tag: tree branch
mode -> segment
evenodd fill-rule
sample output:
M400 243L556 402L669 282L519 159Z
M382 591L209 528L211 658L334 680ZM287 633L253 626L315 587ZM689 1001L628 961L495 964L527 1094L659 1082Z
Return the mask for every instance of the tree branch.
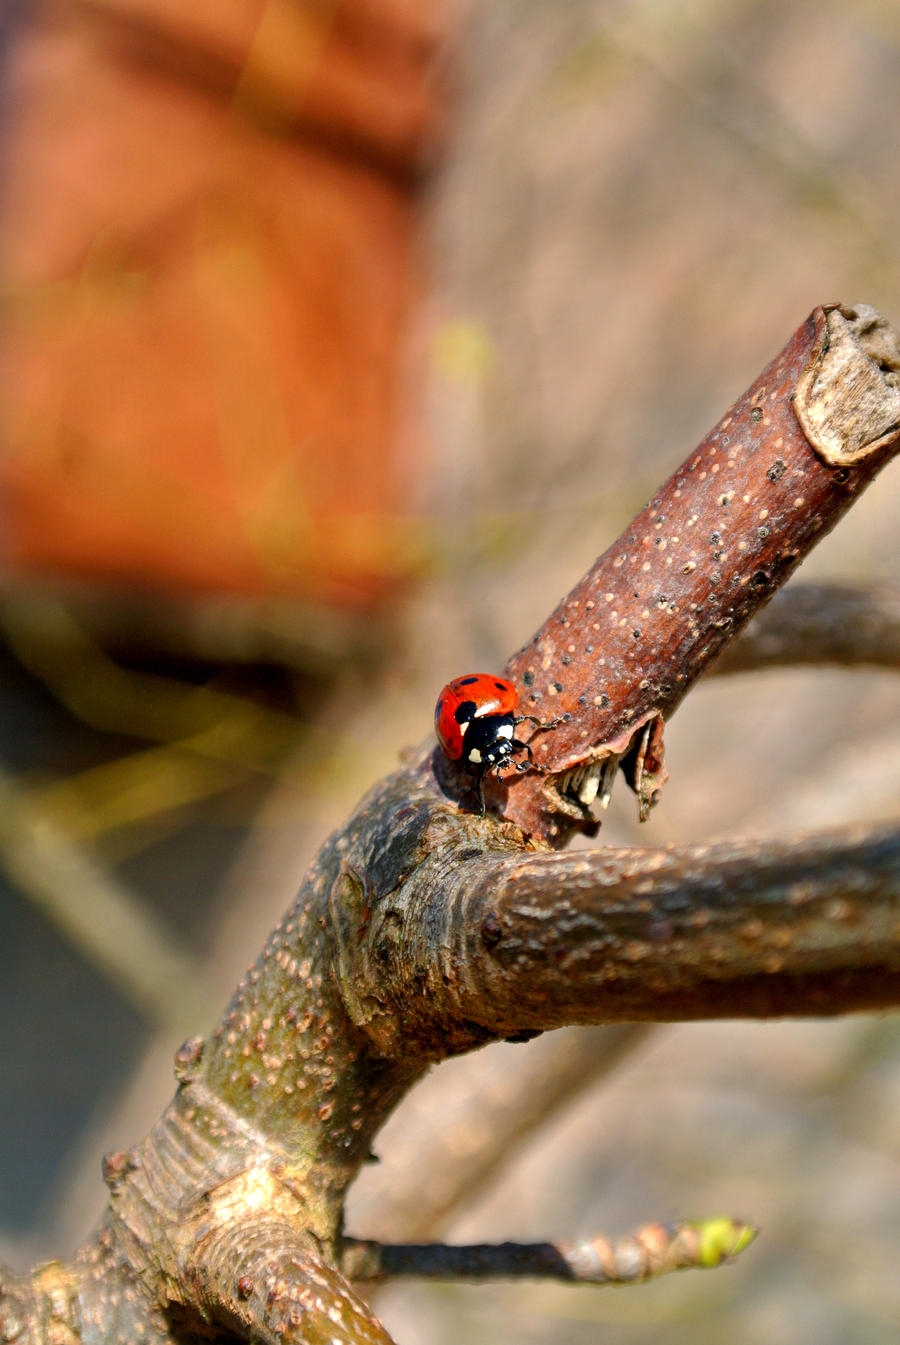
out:
M895 589L824 583L791 586L775 596L770 605L752 621L742 636L726 649L710 670L717 675L752 671L768 667L819 664L834 664L848 667L866 665L900 669L900 593Z
M512 1243L451 1246L440 1243L391 1245L347 1239L340 1264L347 1277L361 1282L402 1276L449 1279L540 1278L598 1285L642 1282L676 1270L692 1268L712 1268L740 1254L757 1236L753 1226L723 1218L669 1225L650 1224L625 1237L610 1239L598 1237L586 1241L527 1244Z
M457 1075L441 1093L442 1073L430 1080L432 1106L424 1113L411 1101L392 1122L391 1152L402 1153L404 1161L373 1167L353 1192L353 1222L358 1228L378 1228L385 1237L425 1238L439 1233L452 1213L511 1160L522 1141L571 1099L596 1083L645 1037L650 1024L630 1024L553 1033L532 1044L527 1053L516 1052L493 1062L491 1070L466 1074L461 1086ZM801 584L794 582L778 594L711 666L708 675L822 663L900 667L900 596L895 589L831 583ZM851 793L856 804L863 785L854 775ZM878 773L882 778L890 760L887 745ZM854 759L853 751L846 749L848 770ZM793 815L797 800L792 796L788 807ZM777 805L783 818L785 801ZM865 775L863 760L856 767ZM815 791L826 789L820 780Z
M200 1310L200 1319L236 1329L243 1338L266 1345L331 1345L335 1342L353 1341L355 1345L393 1345L392 1339L340 1273L313 1253L295 1226L264 1217L225 1226L220 1237L211 1236L197 1243L197 1261L186 1263L185 1280L194 1284L193 1304Z
M900 341L885 320L865 305L816 309L773 361L563 601L531 641L507 663L506 674L525 691L526 710L547 719L569 714L569 722L534 739L534 755L545 775L531 772L485 789L490 806L531 834L560 846L575 827L590 825L586 808L608 779L608 758L622 760L645 816L666 780L661 728L698 676L785 580L808 551L828 532L896 450L900 424Z
M245 976L209 1041L187 1042L175 1059L179 1088L162 1118L131 1152L108 1155L109 1210L102 1228L71 1265L0 1283L0 1323L23 1317L36 1340L55 1312L72 1335L87 1321L96 1340L143 1338L172 1345L196 1324L249 1339L387 1345L389 1338L333 1268L341 1262L344 1198L385 1118L432 1063L491 1041L569 1024L835 1013L900 1004L900 830L864 828L799 841L551 854L573 829L591 827L590 792L605 788L620 761L646 812L663 784L662 723L703 670L857 496L894 449L900 429L900 342L872 310L832 307L814 315L509 666L529 710L572 718L534 741L542 769L488 790L492 811L483 817L458 807L471 782L431 747L375 788L317 855L295 902ZM548 1252L418 1252L383 1249L375 1257L474 1265L530 1258L531 1274ZM644 1271L654 1274L652 1253L705 1260L683 1230L651 1237ZM595 1273L623 1277L634 1263L634 1244L596 1244ZM736 1250L746 1232L726 1222L725 1253ZM552 1249L571 1271L583 1254Z
M412 1034L451 1040L467 1028L470 1042L577 1023L834 1014L900 1004L900 829L856 829L798 840L695 845L683 848L586 852L470 859L442 852L434 878L392 895L388 910L376 913L358 946L356 994L361 1000L377 993Z

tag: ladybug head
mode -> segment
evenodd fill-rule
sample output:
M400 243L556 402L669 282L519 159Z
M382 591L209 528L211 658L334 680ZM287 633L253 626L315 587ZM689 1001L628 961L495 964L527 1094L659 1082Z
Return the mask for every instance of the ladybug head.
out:
M463 756L467 763L483 773L493 768L514 752L515 717L511 714L481 716L473 718L464 730L463 747Z

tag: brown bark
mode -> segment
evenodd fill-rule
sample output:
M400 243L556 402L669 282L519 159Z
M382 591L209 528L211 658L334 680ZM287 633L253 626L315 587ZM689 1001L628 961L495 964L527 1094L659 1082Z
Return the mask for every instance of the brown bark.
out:
M546 777L531 773L486 791L495 805L526 831L558 845L585 816L583 800L599 785L604 761L633 755L627 767L646 814L668 776L663 763L662 727L697 677L786 579L807 552L829 531L894 452L900 419L900 349L865 305L851 310L836 305L816 310L746 392L558 607L530 643L508 662L506 672L523 690L527 710L546 719L568 714L569 722L536 738L533 752ZM797 413L814 400L817 420L829 445L842 423L855 448L837 463L806 437ZM875 405L873 384L882 391Z
M888 1007L900 1003L900 857L897 827L878 830L862 828L795 841L571 853L454 860L452 845L441 857L442 927L426 915L437 894L426 882L410 905L395 896L390 905L390 924L403 931L403 959L388 957L384 920L375 917L359 951L360 980L385 1001L389 988L398 1020L413 1021L438 1040L465 1027L474 1046L480 1033L492 1039L579 1023L829 1014Z
M820 309L511 665L531 709L568 709L572 719L535 743L546 771L491 790L492 815L468 812L469 782L432 747L374 789L319 853L296 900L247 974L211 1038L187 1043L175 1060L179 1087L164 1116L133 1151L108 1156L109 1207L103 1227L72 1264L0 1281L0 1324L9 1341L79 1340L147 1339L173 1342L190 1337L375 1343L389 1338L342 1277L356 1253L342 1233L343 1199L384 1119L431 1063L502 1037L516 1039L563 1024L845 1012L900 1004L900 828L863 829L787 842L552 855L568 830L590 823L585 785L597 764L622 762L646 809L662 784L661 724L697 677L887 460L896 437L896 354L869 310ZM381 1248L381 1269L461 1265L450 1253ZM510 1270L515 1256L469 1249L471 1265ZM798 387L810 403L811 447L792 414ZM604 638L587 634L609 609ZM534 1269L547 1250L521 1254ZM841 356L829 379L830 350Z

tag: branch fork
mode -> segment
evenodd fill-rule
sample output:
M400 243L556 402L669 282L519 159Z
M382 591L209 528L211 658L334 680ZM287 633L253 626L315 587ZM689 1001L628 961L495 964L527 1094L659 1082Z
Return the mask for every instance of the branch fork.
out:
M391 1345L388 1334L348 1282L393 1274L540 1275L592 1283L621 1283L736 1256L754 1236L749 1224L727 1219L642 1229L633 1237L576 1244L455 1248L354 1242L343 1233L343 1202L385 1119L432 1063L499 1039L521 1040L562 1025L847 1012L900 1005L900 828L862 828L785 842L555 853L576 830L590 830L620 768L637 794L643 817L666 781L662 727L681 699L893 455L900 433L897 337L873 309L820 307L507 666L526 710L543 719L570 718L534 741L539 771L484 785L491 813L482 818L461 808L469 782L430 745L375 788L318 854L293 905L269 939L208 1040L188 1042L175 1059L178 1088L169 1107L141 1144L106 1161L111 1200L102 1226L69 1267L54 1263L27 1277L0 1275L0 1339L21 1342L131 1339L168 1345L196 1336L262 1341L272 1345ZM840 638L823 622L797 658L830 649L849 662L857 648L896 667L900 639L896 600L843 607ZM774 621L749 643L757 666L767 661ZM858 610L864 639L846 644Z

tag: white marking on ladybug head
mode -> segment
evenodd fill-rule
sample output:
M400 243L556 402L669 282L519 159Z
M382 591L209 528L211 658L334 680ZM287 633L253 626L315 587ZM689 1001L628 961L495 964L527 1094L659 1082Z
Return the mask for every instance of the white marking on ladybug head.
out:
M497 733L497 737L507 738L512 739L514 731L514 726L510 724L503 724L498 727Z

